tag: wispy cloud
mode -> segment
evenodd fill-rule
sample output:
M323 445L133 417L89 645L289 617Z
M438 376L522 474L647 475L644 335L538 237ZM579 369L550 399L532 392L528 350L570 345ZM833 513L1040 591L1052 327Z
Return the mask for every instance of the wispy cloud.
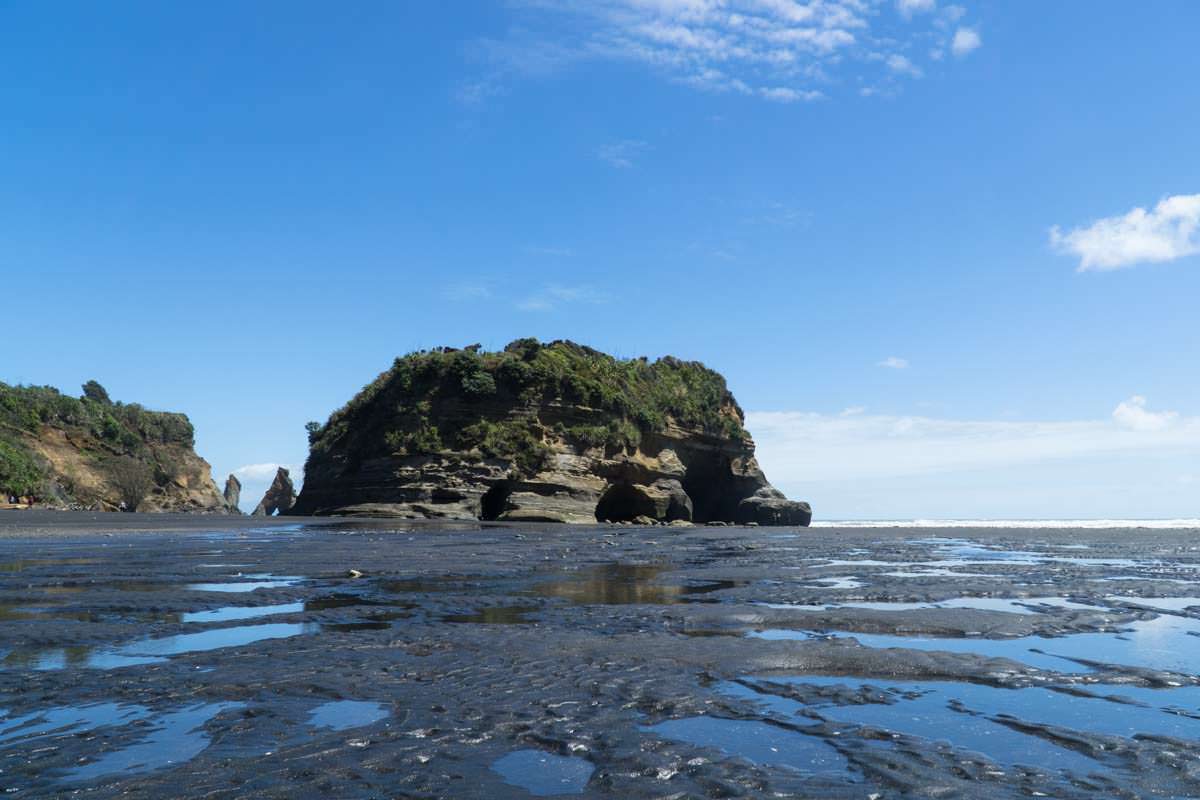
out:
M1187 418L1173 412L1148 411L1144 398L1135 397L1118 405L1109 419L1054 422L1025 422L1005 420L964 421L915 416L789 412L748 412L747 425L757 443L760 460L774 482L791 483L894 477L1027 464L1049 460L1083 458L1105 453L1162 452L1200 452L1200 418Z
M907 17L911 17L916 14L932 12L936 7L936 0L896 0L897 10L903 15Z
M467 58L478 67L477 75L457 85L454 96L462 106L478 108L484 106L488 100L506 94L510 83L518 79L538 78L553 74L579 59L581 55L577 50L549 38L537 36L520 29L514 29L505 39L485 38L474 41L466 50Z
M1078 271L1106 271L1152 262L1166 262L1200 253L1200 194L1171 196L1163 199L1150 212L1140 206L1123 215L1098 219L1089 225L1063 233L1057 225L1050 229L1050 243L1058 252L1079 257Z
M624 140L617 142L603 145L595 151L598 158L616 168L627 169L633 167L636 160L648 147L648 143L640 140Z
M901 75L908 75L919 79L924 74L922 69L916 66L913 62L903 55L893 54L886 59L887 67L894 73Z
M982 38L976 29L967 27L961 27L956 30L951 43L951 52L957 57L962 58L982 46Z
M894 356L891 356L877 363L877 366L890 369L901 370L906 369L911 365L907 359Z
M823 100L832 87L855 83L866 75L919 77L925 70L906 53L919 43L922 49L964 55L982 43L974 28L953 27L966 13L961 5L938 7L935 0L512 0L516 24L508 40L481 40L473 55L485 68L486 77L466 83L459 95L468 104L502 91L498 88L514 77L543 75L582 60L631 62L645 66L672 80L705 91L734 93L786 104Z
M563 306L575 304L586 304L595 305L607 302L609 297L606 293L599 291L588 285L571 286L555 285L548 285L537 293L521 300L515 306L521 311L549 311Z

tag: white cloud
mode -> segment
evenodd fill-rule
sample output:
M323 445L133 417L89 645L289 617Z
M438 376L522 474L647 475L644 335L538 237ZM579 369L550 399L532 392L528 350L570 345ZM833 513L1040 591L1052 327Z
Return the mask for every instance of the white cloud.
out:
M1103 454L1188 452L1200 454L1200 418L1187 418L1172 412L1149 412L1140 398L1119 404L1110 419L1054 422L1024 422L1007 420L965 421L916 416L790 412L748 412L747 425L757 443L760 463L774 482L795 486L806 482L859 480L1005 467L1063 459L1093 458Z
M803 91L786 87L760 87L754 92L765 99L783 103L791 103L805 101L813 101L822 99L826 96L822 92L814 90L808 91Z
M292 465L273 463L246 464L232 471L241 481L272 481L279 467L288 468L294 480L297 472Z
M923 76L923 70L916 66L913 62L903 55L893 54L886 59L886 63L889 69L894 73L901 75L909 75L913 77L919 78Z
M607 294L587 285L574 286L548 285L539 292L520 301L515 305L519 310L528 311L549 311L564 305L577 304L588 304L595 305L607 302L609 298Z
M942 24L954 24L966 16L966 9L958 5L949 5L944 8L942 12L943 19Z
M1145 397L1136 395L1126 401L1121 402L1113 412L1112 416L1115 423L1124 428L1135 431L1146 432L1164 431L1172 427L1178 422L1179 416L1177 412L1170 411L1158 412L1151 412L1146 409L1147 402Z
M976 29L965 27L961 27L956 30L951 43L951 51L957 57L964 57L978 48L982 45L982 40L980 35Z
M865 76L878 76L878 49L949 49L952 29L964 12L959 5L939 9L935 0L511 0L515 20L508 40L482 40L472 55L490 69L490 76L469 82L459 93L468 104L501 92L503 83L517 77L537 77L579 61L620 61L643 65L677 82L706 91L732 93L783 103L809 102L826 98L826 87L852 85ZM898 33L879 9L891 3L908 22ZM961 28L959 36L975 37L968 50L979 45L978 33ZM905 75L921 68L910 60Z
M906 17L911 17L915 14L932 12L936 7L936 0L896 0L896 5L899 12Z
M909 368L909 360L895 356L891 356L876 364L881 367L900 370Z
M634 165L634 159L641 155L649 146L646 142L638 140L625 140L618 142L601 146L596 153L598 158L616 168L627 169Z
M1163 199L1150 212L1140 206L1121 216L1102 218L1085 227L1078 227L1064 234L1057 225L1050 230L1051 245L1060 252L1080 258L1078 271L1108 271L1150 262L1165 262L1200 253L1200 194L1171 196Z

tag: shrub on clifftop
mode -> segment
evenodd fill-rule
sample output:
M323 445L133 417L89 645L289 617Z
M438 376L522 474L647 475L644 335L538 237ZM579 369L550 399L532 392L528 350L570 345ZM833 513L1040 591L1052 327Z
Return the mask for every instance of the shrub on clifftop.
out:
M421 351L402 356L321 426L309 430L313 458L336 447L356 460L396 453L433 453L445 448L477 451L486 456L511 458L523 474L537 470L549 458L552 434L589 447L634 448L643 434L663 431L672 424L726 439L746 439L741 410L736 406L722 376L701 364L668 357L651 362L646 359L619 359L567 340L543 344L534 339L519 339L498 352L484 352L477 347ZM538 409L580 407L600 411L612 419L607 425L565 425L550 431L542 427Z

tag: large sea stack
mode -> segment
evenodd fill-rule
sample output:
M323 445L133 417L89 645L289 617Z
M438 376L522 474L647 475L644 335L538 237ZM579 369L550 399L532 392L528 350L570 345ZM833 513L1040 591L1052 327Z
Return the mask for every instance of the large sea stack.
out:
M283 467L278 467L272 483L266 491L263 498L252 512L252 516L271 516L277 514L287 514L293 506L296 500L296 494L289 470Z
M808 525L812 512L807 504L788 500L768 483L754 456L754 443L743 425L744 417L722 376L699 363L670 358L622 360L565 340L548 344L524 338L497 352L483 352L477 347L424 351L403 356L321 426L312 425L304 485L291 514L347 514L427 518L567 522L714 522Z
M194 430L184 414L148 410L137 404L113 402L100 384L89 380L79 398L68 396L51 387L0 385L0 494L19 497L44 507L151 512L178 511L226 514L228 505L211 477L211 466L194 452Z

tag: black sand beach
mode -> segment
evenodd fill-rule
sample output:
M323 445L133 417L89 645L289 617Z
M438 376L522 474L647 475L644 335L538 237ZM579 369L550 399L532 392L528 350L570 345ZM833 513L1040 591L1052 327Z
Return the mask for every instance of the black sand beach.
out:
M0 786L15 797L412 797L513 798L567 794L588 797L1180 797L1200 795L1200 612L1200 549L1195 530L569 527L13 512L0 513Z

